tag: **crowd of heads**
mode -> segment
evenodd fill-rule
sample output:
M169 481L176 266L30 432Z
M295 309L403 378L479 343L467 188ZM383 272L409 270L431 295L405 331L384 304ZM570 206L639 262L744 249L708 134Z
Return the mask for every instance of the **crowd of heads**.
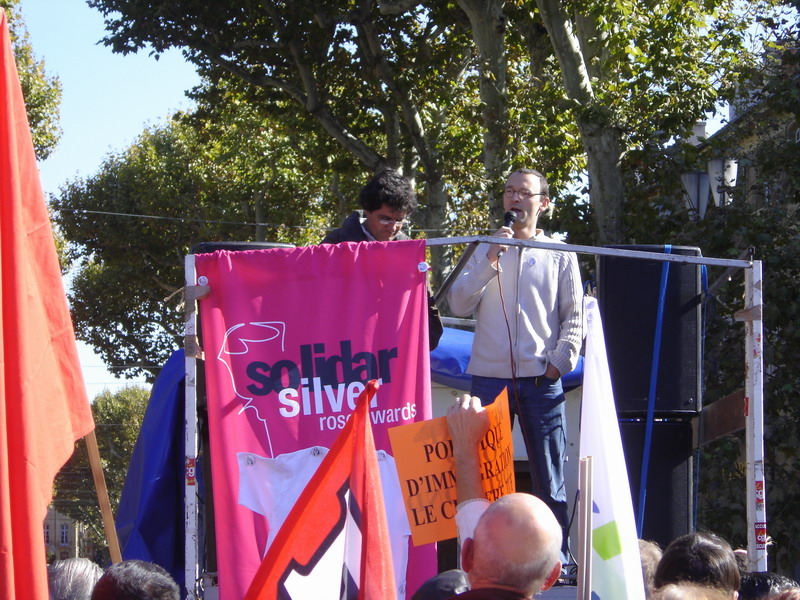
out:
M647 599L654 600L800 600L800 586L792 579L775 573L747 571L746 552L733 550L727 541L712 533L696 532L679 537L669 544L661 556L657 557L658 546L650 542L640 542L642 569Z
M747 572L746 563L740 560L725 540L711 533L699 532L682 536L673 541L663 552L658 544L639 539L639 551L647 600L800 600L800 584L789 578L772 572ZM536 514L537 526L518 522L492 522L492 512L486 511L490 518L482 520L475 534L479 549L492 555L478 558L477 562L487 573L472 571L467 579L461 570L448 571L430 580L415 593L411 600L447 600L464 591L470 583L483 579L492 581L494 585L502 583L511 588L526 591L531 598L543 585L549 566L558 558L558 546L554 545L553 538L558 532L555 526L548 527L548 519L555 518L543 511ZM538 563L525 565L507 555L511 547L518 558L521 548L516 544L495 545L481 541L483 534L491 532L492 540L532 538L531 544L540 546L533 554L539 557ZM543 538L537 541L529 533L523 536L518 532L539 529ZM544 551L542 540L548 538L553 547ZM548 528L556 532L551 536L544 535ZM510 565L516 565L516 570L511 569Z
M110 566L105 572L95 563L85 558L71 558L53 562L48 568L48 576L50 600L179 600L180 596L179 586L167 571L159 565L141 560L127 560Z

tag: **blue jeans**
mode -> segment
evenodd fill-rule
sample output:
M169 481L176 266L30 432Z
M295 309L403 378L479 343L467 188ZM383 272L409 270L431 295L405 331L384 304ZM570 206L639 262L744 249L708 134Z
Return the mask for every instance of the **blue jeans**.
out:
M526 448L532 480L533 493L550 507L562 527L563 536L561 558L563 564L570 563L568 542L569 520L567 498L564 481L564 464L566 445L565 397L560 379L554 380L542 376L517 378L515 395L511 379L472 376L471 395L479 397L483 406L492 403L505 386L508 390L509 406L513 425L514 416L518 416Z

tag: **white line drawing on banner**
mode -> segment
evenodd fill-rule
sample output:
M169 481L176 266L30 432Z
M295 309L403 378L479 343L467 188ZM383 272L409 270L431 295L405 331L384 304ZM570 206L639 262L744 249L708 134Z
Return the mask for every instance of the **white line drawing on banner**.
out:
M286 323L279 321L269 321L265 322L246 322L233 325L227 330L223 339L222 346L217 357L225 366L231 379L232 388L238 397L245 401L238 414L242 414L247 409L253 409L258 420L263 423L270 453L274 457L267 420L260 416L257 406L252 403L253 397L244 395L238 391L230 359L225 358L248 354L251 348L249 344L264 343L280 338L281 353L285 351L284 345L286 333ZM256 327L245 338L240 331L238 337L233 336L234 332L248 325Z

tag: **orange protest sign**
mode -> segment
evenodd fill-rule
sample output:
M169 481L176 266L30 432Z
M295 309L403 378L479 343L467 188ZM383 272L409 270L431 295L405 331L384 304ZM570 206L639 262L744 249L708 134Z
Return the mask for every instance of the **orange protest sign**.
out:
M445 416L430 420L396 427L388 431L400 481L414 545L419 545L453 538L457 536L455 517L457 501L456 490L456 478L451 438ZM485 408L489 417L490 427L479 448L483 488L487 498L491 501L515 490L512 437L507 395L504 390L493 403Z

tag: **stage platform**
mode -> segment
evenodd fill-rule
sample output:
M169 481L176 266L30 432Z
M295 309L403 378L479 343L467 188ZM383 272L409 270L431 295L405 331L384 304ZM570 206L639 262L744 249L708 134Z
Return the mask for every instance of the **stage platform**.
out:
M574 586L558 586L550 589L535 596L536 599L541 598L544 600L576 600L577 596L577 588Z

